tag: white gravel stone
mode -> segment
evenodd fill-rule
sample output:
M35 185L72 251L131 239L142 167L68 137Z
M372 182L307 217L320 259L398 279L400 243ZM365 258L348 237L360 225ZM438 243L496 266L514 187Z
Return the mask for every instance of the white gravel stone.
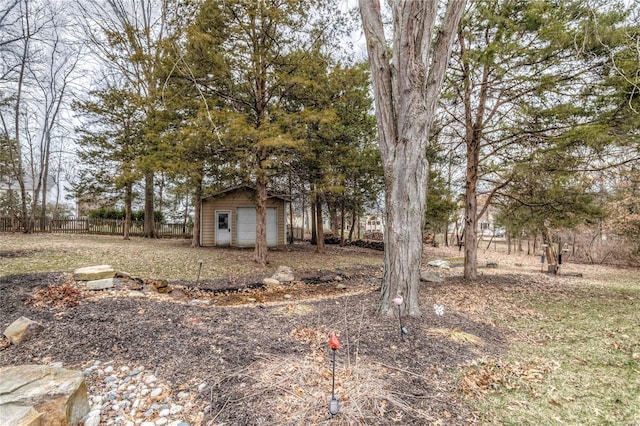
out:
M153 390L149 396L152 398L156 398L160 396L162 393L162 388L158 387Z
M100 410L91 410L84 418L84 426L99 426L101 418L100 414Z
M152 374L145 376L143 380L145 384L149 384L153 383L158 379Z
M144 368L140 366L133 370L128 366L109 362L102 364L93 361L85 366L86 379L90 384L88 393L91 410L95 419L88 419L84 426L98 426L103 425L126 426L190 426L183 420L185 413L189 413L196 407L190 401L191 393L197 389L191 389L180 391L177 395L166 392L171 386L151 373L139 374ZM208 387L208 383L202 383L198 388L204 390ZM97 368L100 364L104 369Z

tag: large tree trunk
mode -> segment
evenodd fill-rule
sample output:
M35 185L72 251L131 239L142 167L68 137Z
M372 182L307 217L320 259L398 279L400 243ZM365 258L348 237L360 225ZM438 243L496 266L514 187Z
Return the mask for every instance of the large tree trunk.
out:
M256 182L257 195L256 204L256 236L254 256L255 262L262 266L267 265L267 250L266 227L266 213L267 191L267 181L266 172L262 170L259 170Z
M420 162L411 161L412 154L401 148L394 152L395 165L385 170L385 177L387 181L386 204L386 224L384 234L385 257L383 280L388 285L383 285L381 293L381 312L392 308L388 302L398 295L402 295L405 300L405 312L414 315L419 313L418 294L422 253L422 232L423 226L426 194L425 189L427 178L427 164L426 157L422 156ZM419 140L420 135L413 136Z
M144 226L144 238L155 238L156 236L155 228L154 203L154 173L151 171L145 173L145 203Z
M401 307L402 314L419 315L418 292L422 251L422 235L428 172L426 150L436 108L452 46L452 42L464 9L465 0L449 0L442 22L438 22L438 1L397 0L391 4L393 17L393 55L389 53L378 0L360 0L360 8L371 68L380 148L385 178L385 191L386 219L384 236L385 248L384 270L379 311L388 314L395 311L391 300L398 295L403 296L405 301Z

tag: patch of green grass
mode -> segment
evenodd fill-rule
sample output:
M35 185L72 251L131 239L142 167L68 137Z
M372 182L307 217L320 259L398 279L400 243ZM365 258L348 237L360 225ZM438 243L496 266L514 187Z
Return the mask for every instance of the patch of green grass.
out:
M555 363L559 367L548 373L544 380L516 390L499 389L494 393L485 394L478 402L483 422L510 425L640 425L640 285L619 276L609 284L603 281L572 286L562 291L538 294L527 298L533 309L544 314L542 320L518 320L508 325L520 333L525 333L529 339L512 343L506 358L511 362L523 362L543 358Z

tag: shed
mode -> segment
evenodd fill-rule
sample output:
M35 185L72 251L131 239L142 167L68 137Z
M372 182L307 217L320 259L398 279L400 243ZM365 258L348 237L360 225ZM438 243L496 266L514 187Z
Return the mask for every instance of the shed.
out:
M256 236L256 204L257 190L249 186L235 186L206 197L201 200L201 245L206 246L231 247L254 247ZM281 196L269 193L267 201L266 225L267 241L267 246L273 248L283 248L286 243L286 229L285 214L286 204L289 200Z

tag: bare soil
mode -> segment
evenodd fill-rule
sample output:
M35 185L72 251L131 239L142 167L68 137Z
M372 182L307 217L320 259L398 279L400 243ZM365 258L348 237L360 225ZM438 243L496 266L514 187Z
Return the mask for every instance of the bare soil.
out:
M459 384L459 366L476 359L501 353L512 336L508 326L496 325L495 317L508 321L509 315L536 315L504 299L500 306L486 307L500 293L530 293L532 281L509 272L484 274L471 286L462 280L460 267L447 271L445 283L421 283L422 316L401 319L410 332L402 338L398 318L376 314L381 274L380 266L360 266L352 268L295 270L296 283L269 290L261 285L263 274L234 275L232 279L196 281L169 281L173 293L133 298L127 290L82 292L77 306L59 308L52 304L30 303L35 290L69 281L68 273L23 274L0 278L0 328L23 315L47 326L37 338L17 346L0 345L0 365L62 361L67 368L81 368L93 360L112 361L116 364L143 365L172 386L172 392L188 390L197 394L190 420L193 424L395 424L412 425L435 424L473 424L478 421ZM331 351L327 344L330 333L338 333L343 346L337 351L336 392L342 411L334 418L326 408L331 395ZM444 304L445 314L438 317L431 306ZM536 282L545 287L547 278L540 273ZM22 256L19 251L2 256ZM329 280L339 274L343 281ZM210 304L193 303L194 298ZM341 282L347 289L335 288ZM201 382L208 385L198 391Z

